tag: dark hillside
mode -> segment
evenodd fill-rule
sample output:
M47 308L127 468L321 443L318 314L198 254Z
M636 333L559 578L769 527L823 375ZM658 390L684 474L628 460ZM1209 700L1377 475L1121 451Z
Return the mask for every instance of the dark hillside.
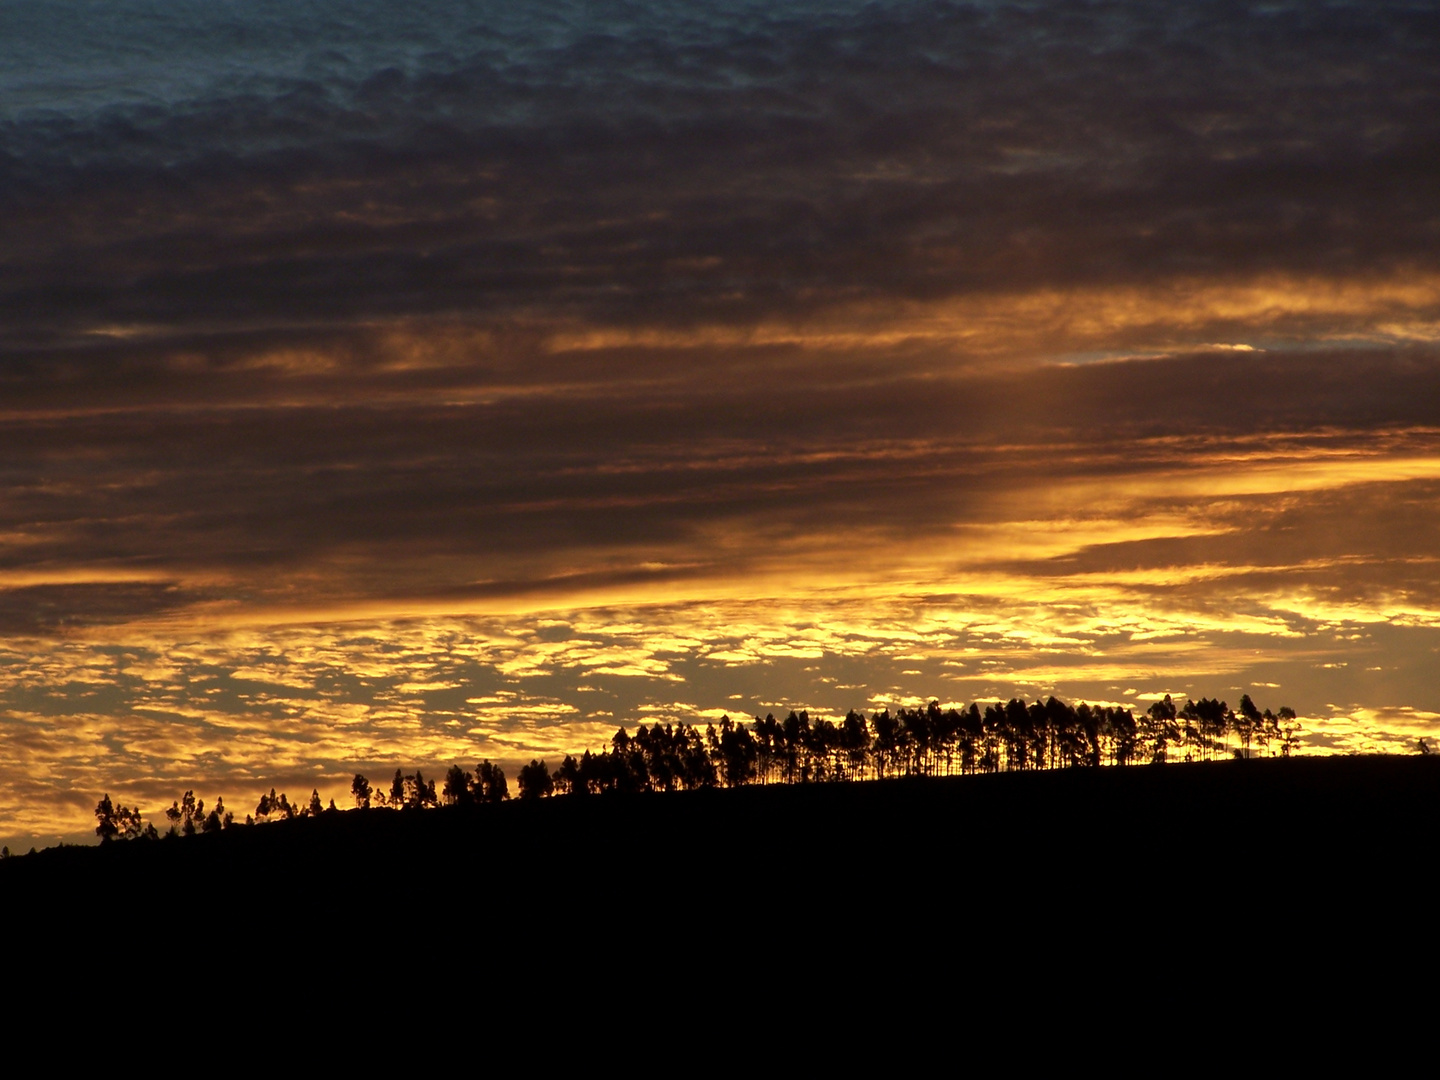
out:
M892 922L954 934L988 920L1024 931L1029 919L1076 921L1086 938L1103 939L1148 908L1182 920L1196 913L1245 937L1296 905L1309 910L1337 895L1386 908L1429 890L1440 832L1440 763L1427 758L1358 757L1068 770L943 779L752 787L682 793L560 798L428 811L357 810L182 839L48 850L0 865L12 925L30 920L104 934L95 911L129 912L136 928L185 910L205 910L213 933L290 949L318 940L442 940L453 933L551 948L649 921L721 926L809 941L866 940Z

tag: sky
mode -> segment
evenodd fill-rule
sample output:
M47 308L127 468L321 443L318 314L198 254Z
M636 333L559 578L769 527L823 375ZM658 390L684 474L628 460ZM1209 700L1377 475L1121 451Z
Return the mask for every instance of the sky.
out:
M643 723L1044 696L1145 708L1164 693L1295 708L1306 753L1402 750L1440 730L1440 13L1432 3L779 2L0 0L0 839L13 849L92 838L101 793L154 819L186 789L244 815L269 788L347 803L351 776L559 759Z

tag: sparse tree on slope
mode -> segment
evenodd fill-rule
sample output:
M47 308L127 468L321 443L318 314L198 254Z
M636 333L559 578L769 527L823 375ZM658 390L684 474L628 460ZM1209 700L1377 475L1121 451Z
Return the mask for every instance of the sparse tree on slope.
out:
M103 842L118 839L132 839L143 835L145 831L138 808L131 808L121 805L115 806L107 792L97 804L94 812L97 820L96 833Z
M172 806L166 809L165 814L171 824L169 832L173 835L182 835L189 836L203 829L205 821L205 813L203 800L197 800L192 790L187 790L180 800L172 802Z

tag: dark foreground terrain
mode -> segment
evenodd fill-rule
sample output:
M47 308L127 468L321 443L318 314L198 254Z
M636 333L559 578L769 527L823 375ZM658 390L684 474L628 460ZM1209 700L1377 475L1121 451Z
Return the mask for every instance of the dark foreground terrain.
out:
M1247 944L1292 930L1308 934L1361 916L1401 928L1427 915L1440 845L1440 762L1432 758L1352 757L1178 765L544 800L424 811L357 810L182 839L52 849L0 863L0 882L11 941L36 935L162 954L218 947L304 953L385 943L424 952L493 950L512 959L530 949L549 966L578 951L662 966L818 951L848 953L934 947L936 942L1026 940L1084 953L1204 938Z

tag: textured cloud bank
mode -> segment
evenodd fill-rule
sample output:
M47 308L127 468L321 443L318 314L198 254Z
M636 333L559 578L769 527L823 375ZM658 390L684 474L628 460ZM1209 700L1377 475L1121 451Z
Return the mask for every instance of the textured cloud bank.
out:
M1436 15L1419 7L1380 5L958 5L547 5L348 6L340 18L325 5L252 5L218 15L208 3L168 3L148 10L144 4L9 5L15 57L7 67L3 172L12 252L1 286L9 340L50 344L109 327L161 334L339 324L428 315L673 328L826 319L849 307L1177 280L1341 282L1358 289L1387 276L1435 278Z
M801 703L826 711L926 695L1062 694L1122 702L1168 691L1264 698L1302 709L1317 749L1413 742L1440 710L1429 672L1440 609L1433 558L1440 465L1440 16L1402 4L663 4L217 5L7 3L0 17L0 181L8 241L0 261L0 755L0 834L54 836L79 828L102 787L151 807L196 784L239 801L272 783L342 785L348 770L556 753L642 716L704 717Z

